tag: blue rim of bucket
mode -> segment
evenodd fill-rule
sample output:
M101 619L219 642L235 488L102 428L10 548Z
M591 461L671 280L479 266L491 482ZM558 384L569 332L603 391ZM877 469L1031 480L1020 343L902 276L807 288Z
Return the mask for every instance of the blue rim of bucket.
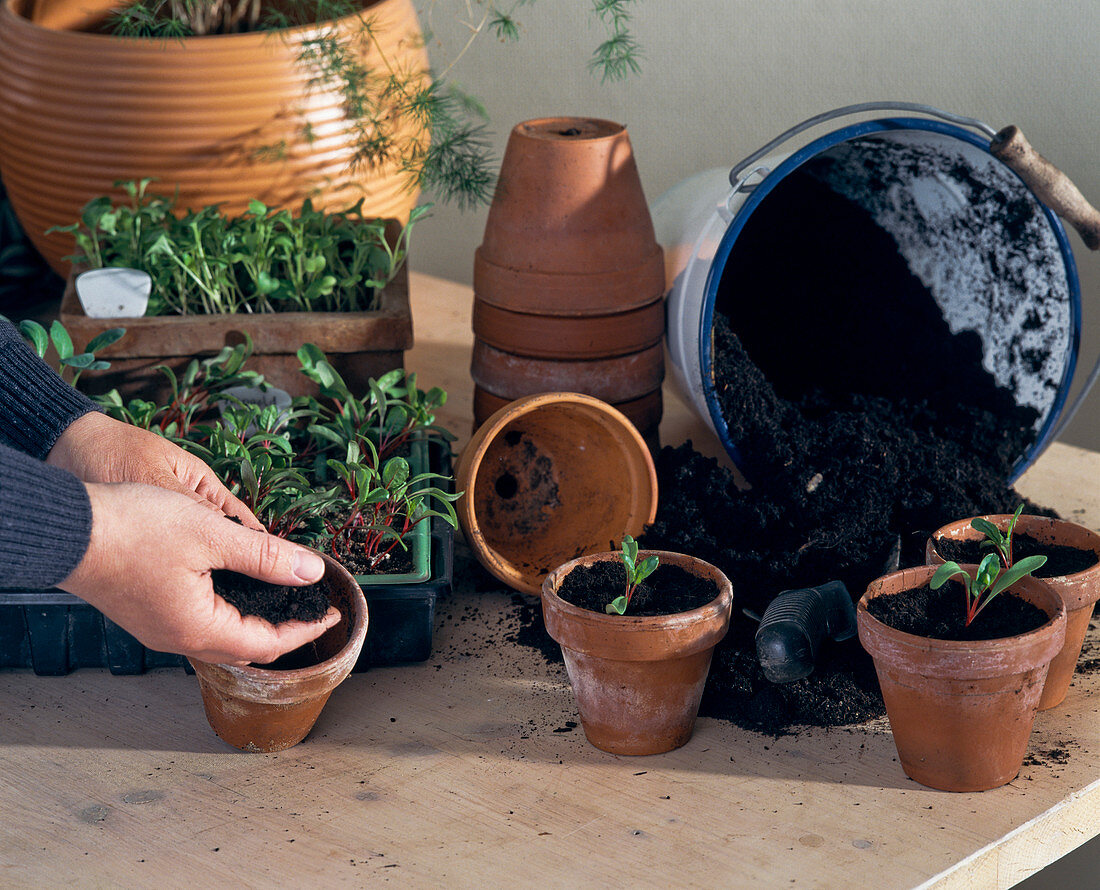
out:
M735 465L742 468L742 457L732 438L719 404L712 361L712 332L718 286L733 247L749 217L773 189L794 170L813 157L838 144L867 134L903 130L924 130L954 137L989 152L989 143L970 131L945 122L922 118L888 118L857 123L822 136L793 152L763 179L748 196L728 226L709 268L704 288L704 302L699 335L700 367L705 400L715 430L725 450ZM1081 325L1081 296L1075 260L1062 223L1056 215L1036 197L1058 243L1067 274L1071 312L1068 357L1055 399L1031 447L1014 465L1008 481L1012 484L1047 447L1066 402L1076 367Z

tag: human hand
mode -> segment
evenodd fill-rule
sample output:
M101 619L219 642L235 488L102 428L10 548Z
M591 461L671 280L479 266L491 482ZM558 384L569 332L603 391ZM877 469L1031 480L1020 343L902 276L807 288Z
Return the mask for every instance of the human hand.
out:
M86 485L92 508L92 531L87 551L76 569L58 586L90 603L153 650L178 653L213 663L266 663L314 639L339 621L339 613L332 607L321 621L308 624L296 621L274 626L255 616L244 617L212 590L211 569L227 569L277 584L299 585L318 581L324 573L324 562L317 553L269 534L243 527L179 492L152 485L128 483L90 483Z
M63 431L46 458L46 462L72 473L86 483L110 483L135 482L148 484L178 492L236 518L249 528L262 530L262 525L244 503L231 493L203 461L157 434L111 418L98 412L90 412L77 419Z

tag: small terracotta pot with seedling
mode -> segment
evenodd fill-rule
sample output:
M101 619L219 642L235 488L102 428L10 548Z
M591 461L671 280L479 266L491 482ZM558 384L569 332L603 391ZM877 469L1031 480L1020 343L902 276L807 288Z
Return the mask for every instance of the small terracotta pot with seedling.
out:
M977 565L922 566L889 574L871 583L857 606L858 638L873 658L901 765L908 776L929 787L952 791L982 791L1010 782L1020 771L1051 660L1062 647L1067 616L1061 600L1050 586L1028 574L1043 563L1041 556L1020 560L1005 570L997 553L990 553Z
M1013 515L999 514L960 520L941 527L928 540L926 546L926 563L935 566L949 559L958 562L978 562L987 550L994 549L1006 565L1012 566L1013 559L1038 554L1046 556L1046 562L1033 573L1055 589L1064 602L1067 612L1065 643L1050 665L1039 708L1045 710L1061 704L1067 695L1096 602L1100 599L1100 534L1079 524L1049 517L1022 515L1022 504Z
M692 556L662 551L639 551L637 543L628 534L621 551L592 554L563 564L548 575L542 586L543 613L548 633L561 647L586 737L596 747L614 754L640 755L661 753L683 746L692 735L714 647L727 633L733 601L730 581L716 568Z

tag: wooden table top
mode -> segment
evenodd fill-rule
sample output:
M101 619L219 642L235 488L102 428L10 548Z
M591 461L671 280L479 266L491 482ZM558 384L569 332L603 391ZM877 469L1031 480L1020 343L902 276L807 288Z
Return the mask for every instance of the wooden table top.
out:
M926 789L903 776L885 720L849 728L811 729L778 740L702 718L689 744L670 754L633 759L606 754L585 743L563 669L508 638L520 625L517 606L507 593L473 593L469 574L458 574L455 594L438 604L434 654L423 663L355 673L335 693L311 735L298 747L273 755L239 753L216 738L205 720L195 678L175 668L126 677L84 668L64 677L37 677L29 670L0 672L0 886L157 887L286 886L517 887L613 886L962 888L1011 886L1093 837L1100 829L1100 671L1078 677L1063 705L1039 715L1024 768L1012 784L982 794L949 794ZM425 385L442 385L452 394L440 420L466 438L471 420L469 288L414 273L412 287L417 344L407 360ZM1021 492L1086 525L1100 529L1100 454L1054 444L1020 481ZM674 394L667 394L662 442L692 438L701 451L721 450ZM1093 659L1100 655L1100 634L1095 620L1086 643Z

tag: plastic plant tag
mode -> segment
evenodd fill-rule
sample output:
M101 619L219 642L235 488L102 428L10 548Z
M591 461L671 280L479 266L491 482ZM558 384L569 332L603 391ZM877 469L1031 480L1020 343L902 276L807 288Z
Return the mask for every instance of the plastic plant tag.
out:
M245 385L230 387L223 390L216 402L220 415L224 418L227 412L238 402L265 407L272 405L276 406L281 416L285 416L290 410L292 403L292 398L288 392L282 389L264 384L264 386L249 386ZM253 425L245 433L249 435L255 431Z
M112 267L85 271L75 278L76 292L85 313L90 318L131 318L144 316L151 292L152 280L148 273L136 269Z

